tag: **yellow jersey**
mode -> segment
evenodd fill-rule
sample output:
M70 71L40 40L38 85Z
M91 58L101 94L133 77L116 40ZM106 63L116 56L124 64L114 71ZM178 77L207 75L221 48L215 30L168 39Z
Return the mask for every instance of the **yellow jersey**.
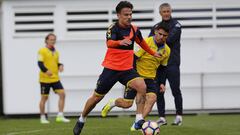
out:
M58 74L59 72L58 63L59 65L59 52L56 50L52 51L46 47L41 48L38 52L38 61L43 62L44 66L49 70L51 71L53 75L51 76L49 76L40 70L39 75L39 81L45 83L51 83L59 81L60 79Z
M145 40L149 46L153 51L155 51L159 52L162 56L159 58L153 56L146 52L142 49L140 48L137 52L136 50L135 55L139 57L139 58L136 62L136 66L137 72L138 72L140 76L145 77L143 78L153 79L156 77L156 73L157 69L160 65L167 66L168 61L170 54L170 49L167 44L164 44L164 46L160 48L159 49L155 42L153 36L146 38Z

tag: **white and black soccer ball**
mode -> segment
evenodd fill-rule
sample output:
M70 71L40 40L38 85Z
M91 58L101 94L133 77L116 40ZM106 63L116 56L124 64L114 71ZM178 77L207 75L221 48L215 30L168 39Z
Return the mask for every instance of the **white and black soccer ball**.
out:
M160 133L160 129L157 123L153 121L146 121L142 126L142 131L143 135L159 135Z

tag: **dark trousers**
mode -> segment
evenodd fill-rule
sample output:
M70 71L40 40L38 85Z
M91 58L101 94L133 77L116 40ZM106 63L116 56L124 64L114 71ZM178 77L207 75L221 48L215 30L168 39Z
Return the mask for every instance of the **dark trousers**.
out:
M168 65L166 69L166 77L170 85L171 90L174 97L175 106L176 110L176 114L178 115L182 115L183 109L183 101L181 92L180 87L180 71L179 66L172 65ZM164 93L160 93L158 90L157 99L157 103L158 113L160 117L165 117L165 104Z

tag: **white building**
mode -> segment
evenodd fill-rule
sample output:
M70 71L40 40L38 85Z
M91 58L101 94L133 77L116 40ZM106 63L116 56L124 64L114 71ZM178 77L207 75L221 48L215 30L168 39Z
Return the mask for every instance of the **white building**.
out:
M65 65L65 72L61 74L62 81L67 93L65 112L72 114L82 111L83 106L95 87L98 76L102 70L101 63L106 52L105 37L106 29L116 18L115 7L119 1L105 0L9 0L2 0L1 39L2 60L3 100L3 104L4 114L8 115L15 114L34 114L39 112L38 106L40 98L40 87L38 81L37 50L44 45L44 38L47 33L53 32L58 36L57 48L60 53L62 63ZM151 27L160 20L158 12L158 6L164 2L168 2L172 5L173 11L173 17L178 18L182 25L182 42L181 53L182 57L181 70L182 74L181 79L184 107L185 112L198 110L203 111L216 111L218 110L230 112L235 111L240 112L240 102L239 98L240 90L240 63L238 59L240 58L240 1L236 0L183 0L179 1L175 0L129 0L133 3L135 12L133 15L134 23L142 29L143 35L147 36ZM115 98L123 95L123 86L117 84L107 96L96 107L92 112L98 113L109 98ZM48 112L53 113L57 111L57 96L51 93L50 100L47 108ZM169 87L166 94L166 106L169 111L174 110L174 104ZM116 112L134 111L135 107L127 110L115 109Z

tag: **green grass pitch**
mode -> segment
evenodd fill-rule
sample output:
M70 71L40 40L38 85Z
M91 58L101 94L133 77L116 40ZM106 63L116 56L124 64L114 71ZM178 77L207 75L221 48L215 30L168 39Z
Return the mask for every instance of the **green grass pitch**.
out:
M228 115L209 115L205 114L203 115L199 115L195 116L187 115L183 117L183 126L171 126L171 123L175 117L171 116L167 116L168 125L160 128L161 132L160 135L240 135L240 114ZM50 118L51 123L46 125L40 124L38 118L27 118L23 119L9 118L0 118L0 135L72 135L72 129L74 125L77 118L71 118L71 123L56 123L54 118ZM111 117L107 118L93 117L88 118L84 128L81 135L141 135L141 132L130 132L130 127L133 121L134 121L134 117L123 116L121 117ZM146 118L152 120L156 120L158 117L153 116Z

